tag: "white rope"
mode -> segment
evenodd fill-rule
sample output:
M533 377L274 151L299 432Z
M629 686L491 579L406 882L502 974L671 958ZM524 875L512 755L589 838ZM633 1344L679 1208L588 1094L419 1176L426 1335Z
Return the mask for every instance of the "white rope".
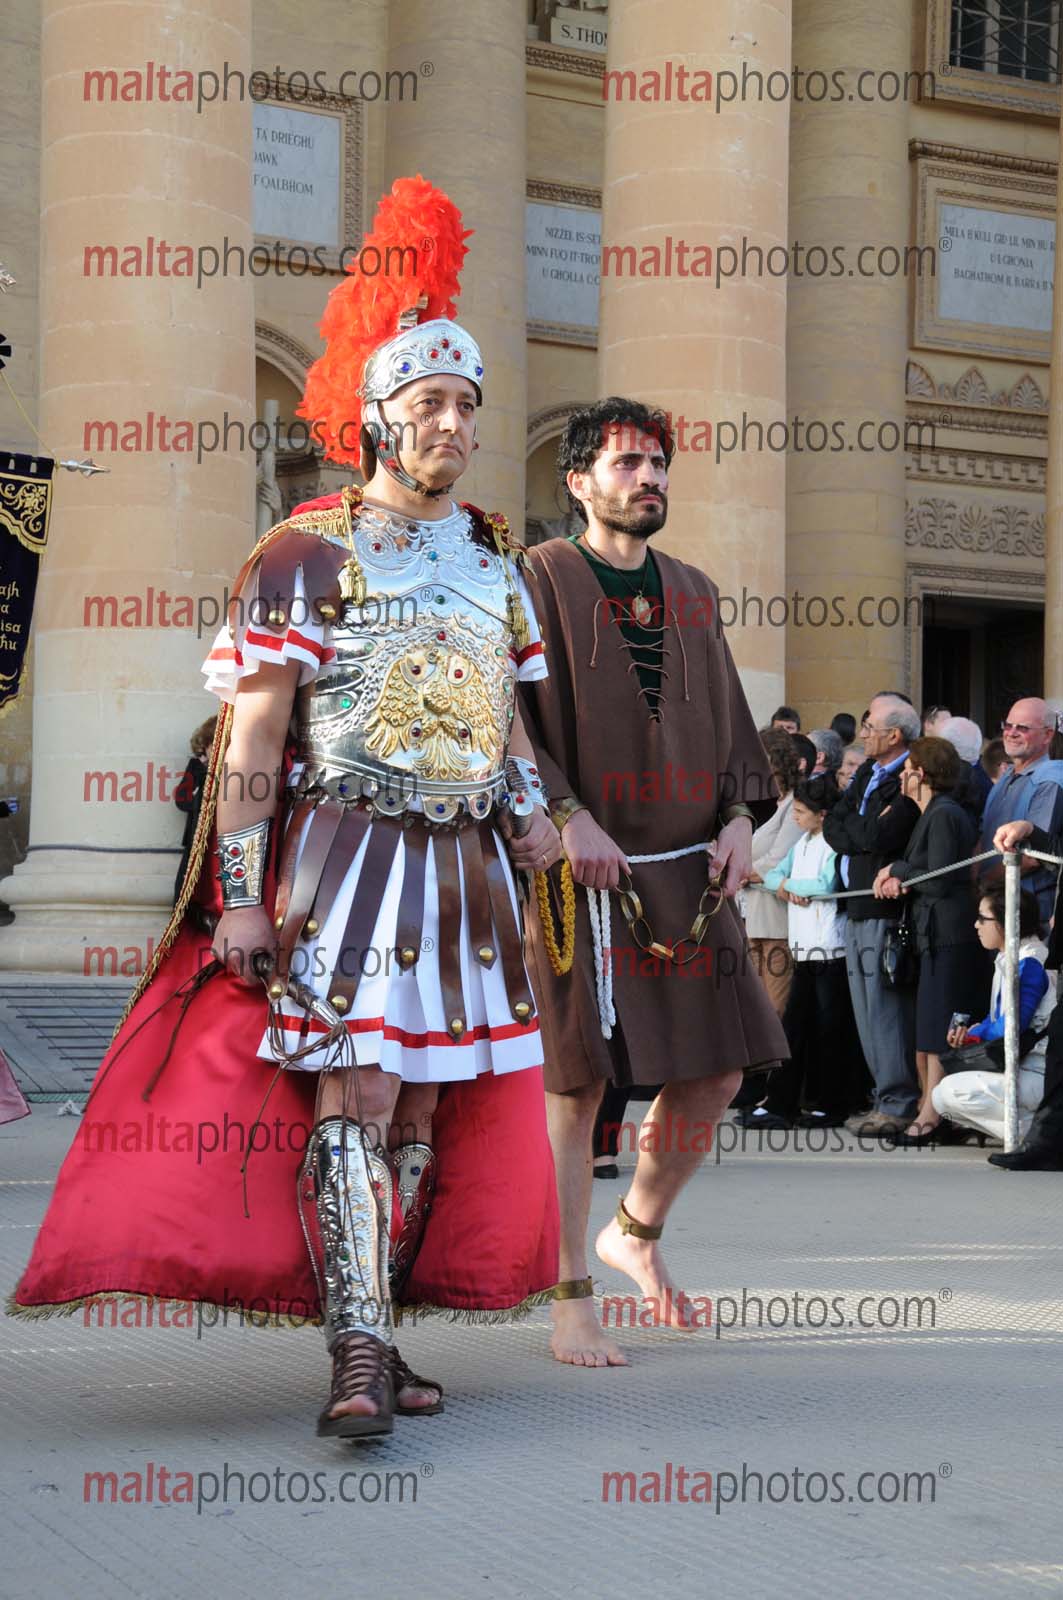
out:
M610 890L587 889L588 904L593 946L596 990L602 1034L605 1039L610 1039L617 1019L613 997L612 962L605 962L605 952L611 953L611 915ZM979 863L1001 854L995 848L980 854L906 880L906 888L953 871ZM631 855L627 857L629 863L639 865L674 860L709 850L711 842L703 842L679 850L650 855ZM850 890L812 894L809 899L844 899L873 893L872 889ZM1060 858L1033 851L1023 851L1019 846L1019 853L1029 855L1047 863L1060 863ZM744 890L774 893L762 884L747 884Z
M594 955L595 981L602 1036L610 1040L617 1018L613 999L610 891L587 888L587 894ZM642 865L674 860L695 854L707 852L710 848L710 842L705 841L673 851L647 855L627 855L628 864ZM605 959L606 951L611 956L607 964Z

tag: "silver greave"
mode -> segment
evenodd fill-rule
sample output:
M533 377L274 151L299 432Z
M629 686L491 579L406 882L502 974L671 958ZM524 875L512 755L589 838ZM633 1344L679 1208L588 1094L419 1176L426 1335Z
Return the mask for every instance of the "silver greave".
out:
M400 1233L394 1247L391 1272L391 1290L393 1297L398 1298L404 1289L420 1247L431 1208L436 1179L436 1158L431 1146L421 1142L411 1142L397 1146L392 1156L395 1169L399 1203L403 1219Z
M389 1346L392 1342L392 1320L388 1272L392 1181L390 1169L358 1123L341 1117L330 1117L318 1123L312 1131L299 1176L298 1197L301 1220L318 1287L329 1351L341 1337L354 1333L369 1334Z

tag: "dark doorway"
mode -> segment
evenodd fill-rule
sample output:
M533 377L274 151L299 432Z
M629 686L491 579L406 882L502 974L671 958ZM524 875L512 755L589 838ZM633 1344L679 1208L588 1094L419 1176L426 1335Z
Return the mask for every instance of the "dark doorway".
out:
M1043 608L1027 603L940 598L929 594L924 601L922 705L946 705L956 715L968 716L978 723L986 737L995 737L1001 721L1016 698L1043 693Z

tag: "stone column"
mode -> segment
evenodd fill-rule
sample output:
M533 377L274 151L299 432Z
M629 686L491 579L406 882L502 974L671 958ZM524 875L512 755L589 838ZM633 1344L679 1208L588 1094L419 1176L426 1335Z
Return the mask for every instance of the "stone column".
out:
M1044 695L1058 702L1063 702L1063 535L1063 272L1057 272L1054 277L1051 352L1048 445L1046 469L1045 592L1044 617ZM1057 173L1057 201L1056 224L1057 255L1063 238L1063 187ZM1062 146L1059 171L1063 171L1063 150Z
M485 402L478 425L479 452L459 485L459 494L484 508L504 511L519 531L523 523L526 432L525 191L525 7L512 0L464 0L459 6L441 6L434 0L393 0L389 12L389 68L418 73L418 97L388 104L385 181L419 173L443 189L463 212L466 227L474 230L464 268L458 314L480 342L485 364Z
M92 455L110 474L85 478L60 472L35 622L34 772L29 857L0 889L17 914L15 924L0 932L0 966L72 972L135 972L166 919L183 820L172 800L192 729L217 707L197 672L215 625L198 637L190 606L177 606L175 596L205 597L217 605L253 534L253 452L241 437L252 421L253 363L252 277L220 274L196 287L196 278L164 273L158 244L250 248L251 102L233 97L203 108L179 100L176 77L160 81L157 68L250 71L250 0L174 0L165 7L142 0L44 0L42 29L41 294L41 433L66 455ZM230 422L227 446L198 460L186 423L223 423ZM115 246L125 272L87 262L87 246ZM146 79L139 101L119 97L135 69ZM85 82L88 68L103 72L102 100ZM142 250L139 273L132 272L134 246ZM113 101L105 74L117 74Z
M806 73L846 73L842 99L798 100L792 108L790 165L790 236L806 248L841 245L843 274L791 278L788 321L788 415L803 422L802 449L791 449L788 465L788 594L802 596L801 614L792 613L788 633L787 700L801 710L804 727L824 726L839 708L860 714L876 690L907 687L904 678L905 509L906 453L903 447L908 283L902 266L891 274L859 275L857 252L870 245L864 261L877 268L877 247L903 252L909 239L908 109L903 100L864 102L854 90L861 70L904 72L909 66L910 0L853 0L841 8L832 0L794 0L794 60ZM808 614L807 599L839 597L840 610L817 624L823 606ZM860 449L856 430L862 426L874 449ZM845 449L822 448L822 423L830 445L842 438Z
M784 632L779 627L756 627L756 602L784 592L785 454L751 449L758 431L784 418L786 276L753 271L749 253L785 246L789 107L786 98L727 98L730 78L790 71L789 5L786 0L628 0L610 9L606 88L606 135L598 391L624 394L660 405L672 414L680 448L672 465L669 520L660 545L710 573L726 598L721 611L754 713L765 718L781 697L784 680ZM728 248L740 259L747 240L746 270L715 281L715 269L729 270ZM711 96L722 93L720 109L697 95L706 73L713 75ZM680 63L687 70L685 94L675 69ZM652 246L661 251L661 269L653 271ZM729 423L737 427L737 446L732 449ZM676 251L685 243L685 268ZM743 415L749 424L742 449Z

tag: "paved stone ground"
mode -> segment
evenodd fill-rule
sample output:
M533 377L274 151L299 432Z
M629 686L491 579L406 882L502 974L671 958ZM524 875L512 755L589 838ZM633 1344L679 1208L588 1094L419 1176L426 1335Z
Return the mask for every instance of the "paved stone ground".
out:
M706 1166L685 1193L669 1228L669 1255L691 1294L713 1297L716 1326L691 1336L640 1328L621 1333L632 1367L589 1374L560 1368L546 1357L546 1312L516 1326L476 1329L423 1321L403 1341L409 1360L447 1382L446 1415L398 1422L392 1439L360 1446L315 1440L312 1423L327 1386L323 1348L315 1331L84 1326L83 1318L0 1323L2 1594L58 1596L285 1596L413 1594L431 1600L688 1594L1005 1597L1063 1589L1060 1178L1049 1174L1011 1176L988 1169L982 1152L758 1151L753 1144ZM29 1119L0 1129L0 1277L9 1289L25 1259L75 1122L40 1104ZM85 1473L114 1472L120 1488L155 1470L155 1503L85 1503ZM159 1503L159 1469L192 1474L204 1504ZM756 1304L747 1300L746 1326L716 1333L745 1291L766 1301L779 1327L757 1326ZM801 1294L801 1319L823 1315L815 1296L843 1297L822 1330L794 1326L793 1294ZM603 1473L631 1473L624 1503L603 1502ZM887 1328L857 1327L863 1295L879 1298ZM605 1221L620 1185L595 1184L595 1222ZM903 1301L925 1295L921 1326L904 1327ZM623 1294L622 1280L601 1268L606 1288ZM711 1472L715 1504L700 1504L706 1481Z

